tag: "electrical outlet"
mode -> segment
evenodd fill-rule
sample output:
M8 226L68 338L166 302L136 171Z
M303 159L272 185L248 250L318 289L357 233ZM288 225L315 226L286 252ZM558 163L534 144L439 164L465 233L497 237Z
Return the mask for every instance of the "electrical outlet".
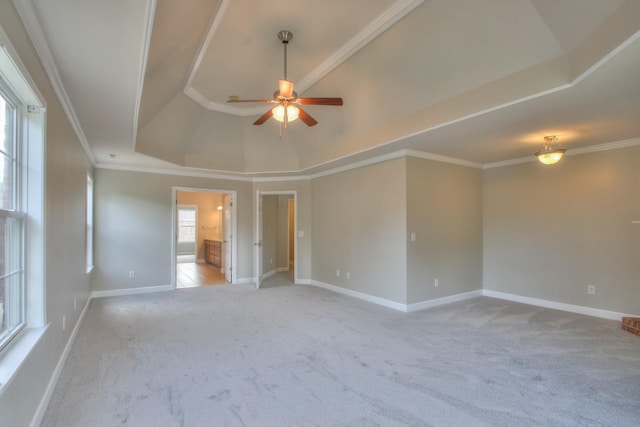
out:
M336 277L340 278L339 277L341 276L341 274L340 270L336 270Z
M588 284L587 289L588 294L593 295L595 295L596 291L596 289L594 285L589 285Z
M66 317L67 316L63 315L62 320L62 330L65 331L66 329Z
M439 285L439 278L435 278L434 281L434 287L438 287Z
M350 273L351 272L346 272L346 279L350 279L351 278Z
M78 310L77 309L77 298L74 297L74 311Z
M270 265L273 265L273 259L270 259Z
M135 278L135 271L129 271L129 278L131 279Z
M417 237L415 232L412 232L410 236L411 240L412 241L416 241L416 237Z

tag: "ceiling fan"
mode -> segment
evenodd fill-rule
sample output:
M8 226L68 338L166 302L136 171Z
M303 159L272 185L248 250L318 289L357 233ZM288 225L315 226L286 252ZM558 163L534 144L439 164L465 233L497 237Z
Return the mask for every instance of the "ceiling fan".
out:
M276 106L268 110L253 123L253 125L261 125L271 117L284 124L285 130L288 126L288 123L300 118L307 126L315 126L318 122L299 105L319 105L340 106L344 104L342 98L308 98L298 97L297 93L293 90L294 86L294 82L287 80L287 46L293 35L290 31L284 30L278 33L278 38L283 43L284 49L284 79L279 79L279 88L274 94L272 99L246 100L241 100L236 97L231 97L227 102L231 103L248 102L257 102L277 104Z

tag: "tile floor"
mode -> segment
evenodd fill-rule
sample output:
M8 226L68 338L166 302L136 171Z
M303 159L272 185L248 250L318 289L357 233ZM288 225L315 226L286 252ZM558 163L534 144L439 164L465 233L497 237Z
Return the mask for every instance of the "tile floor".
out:
M224 274L220 272L220 269L208 263L178 262L177 267L176 288L180 289L208 285L226 284Z

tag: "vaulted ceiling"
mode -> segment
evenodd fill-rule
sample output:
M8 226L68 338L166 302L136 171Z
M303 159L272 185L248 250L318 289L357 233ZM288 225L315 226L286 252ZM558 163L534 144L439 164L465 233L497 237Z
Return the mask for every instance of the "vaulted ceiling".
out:
M401 150L414 150L468 164L485 165L529 157L541 147L544 135L557 135L561 145L569 150L584 150L606 143L623 143L640 139L640 83L640 1L632 0L277 0L138 0L13 0L72 123L96 166L197 171L238 176L305 175ZM227 104L231 95L245 99L270 98L283 74L283 48L276 33L289 29L294 36L288 47L288 76L301 96L343 97L345 106L305 106L320 123L311 128L296 120L279 136L278 122L272 119L261 126L251 125L270 106L266 104Z

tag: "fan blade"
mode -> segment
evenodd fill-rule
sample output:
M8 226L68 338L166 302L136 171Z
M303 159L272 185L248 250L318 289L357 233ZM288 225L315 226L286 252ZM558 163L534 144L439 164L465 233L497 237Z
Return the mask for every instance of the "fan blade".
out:
M226 102L231 103L248 102L265 103L269 103L274 101L271 99L252 100L243 100L235 99L231 99Z
M342 98L297 98L296 102L303 105L323 105L338 106L342 106L343 102Z
M298 107L299 111L299 116L298 116L306 125L310 127L316 125L318 122L304 110L302 108Z
M271 107L270 109L266 111L263 115L254 122L253 125L260 125L264 123L267 120L272 117L273 113Z
M294 83L290 81L286 80L279 80L279 95L284 98L292 98L293 94Z

